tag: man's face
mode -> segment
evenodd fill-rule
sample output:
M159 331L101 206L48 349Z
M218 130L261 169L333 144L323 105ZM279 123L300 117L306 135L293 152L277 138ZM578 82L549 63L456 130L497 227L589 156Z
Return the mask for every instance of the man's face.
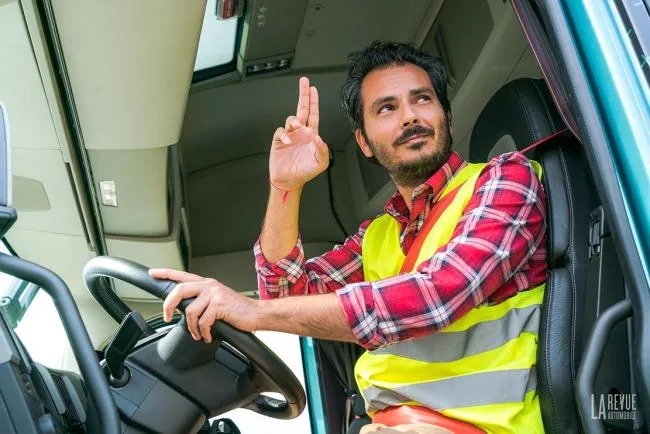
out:
M447 161L451 151L450 128L446 114L437 97L428 74L420 67L408 63L402 66L393 66L372 71L364 78L361 88L365 134L360 129L355 132L356 139L363 153L368 157L374 156L387 170L396 184L407 187L414 187L423 183Z

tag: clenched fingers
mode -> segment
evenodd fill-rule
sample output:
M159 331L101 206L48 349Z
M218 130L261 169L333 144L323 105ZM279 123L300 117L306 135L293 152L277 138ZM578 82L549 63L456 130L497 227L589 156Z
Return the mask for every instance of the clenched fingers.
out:
M281 128L277 128L274 134L273 138L273 142L276 143L282 143L286 145L287 145L291 144L291 140L289 136L284 128L280 127Z
M163 316L165 321L167 322L171 321L174 311L183 299L196 297L207 287L208 287L212 284L208 279L195 282L187 282L179 284L169 293L163 304Z
M209 290L203 290L198 296L185 310L185 317L189 332L195 340L200 340L202 336L201 330L199 328L199 319L202 318L206 309L210 303L211 298L211 294Z
M218 310L218 303L214 297L212 297L209 302L202 315L198 322L198 326L200 331L200 334L206 343L210 343L212 339L211 328L217 318Z
M287 133L289 133L293 131L302 127L303 125L296 116L288 116L286 120L285 125L285 129Z

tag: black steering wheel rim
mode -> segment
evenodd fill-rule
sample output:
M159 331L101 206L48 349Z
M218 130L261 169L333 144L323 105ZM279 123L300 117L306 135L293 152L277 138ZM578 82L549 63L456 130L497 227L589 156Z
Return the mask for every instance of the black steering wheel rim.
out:
M297 417L303 411L306 404L306 397L303 387L293 373L280 358L252 333L244 332L223 321L216 321L212 327L212 338L225 341L246 357L257 372L265 380L264 384L269 387L263 391L280 393L285 397L286 405L278 407L271 407L267 405L265 400L255 399L248 408L271 417L283 419L289 419ZM83 278L87 288L94 294L98 285L102 287L101 278L108 278L117 279L133 285L160 299L164 300L176 285L173 281L153 279L148 272L149 268L135 262L122 258L106 256L101 256L91 259L85 266L83 272ZM179 309L183 312L194 299L185 299L179 304ZM186 328L185 321L181 320L177 326Z

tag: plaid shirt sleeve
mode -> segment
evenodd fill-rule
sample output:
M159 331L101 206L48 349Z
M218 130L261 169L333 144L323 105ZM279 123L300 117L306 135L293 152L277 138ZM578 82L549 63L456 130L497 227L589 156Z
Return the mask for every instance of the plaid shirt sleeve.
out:
M492 159L478 178L475 191L448 244L441 247L431 259L421 264L415 274L404 274L378 281L352 283L338 290L337 295L350 325L361 346L372 349L402 340L427 335L447 326L484 301L511 279L524 281L515 285L521 289L528 289L533 282L526 282L525 273L514 273L527 266L534 254L537 258L545 248L546 217L545 212L545 196L540 183L529 161L519 153L509 153Z
M295 247L286 257L275 263L271 263L267 261L261 249L259 238L254 246L255 264L258 281L258 290L262 299L311 294L321 294L335 291L348 284L362 281L364 276L361 258L361 245L364 233L371 220L367 220L362 223L357 233L347 238L342 245L338 245L332 250L318 257L305 261L303 248L300 236Z

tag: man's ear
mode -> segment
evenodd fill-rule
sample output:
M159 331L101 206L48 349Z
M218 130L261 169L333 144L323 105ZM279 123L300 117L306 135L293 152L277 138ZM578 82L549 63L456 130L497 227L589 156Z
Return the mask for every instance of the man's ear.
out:
M364 155L369 158L373 157L374 155L370 147L367 142L363 133L361 129L356 129L355 132L355 138L359 147Z

